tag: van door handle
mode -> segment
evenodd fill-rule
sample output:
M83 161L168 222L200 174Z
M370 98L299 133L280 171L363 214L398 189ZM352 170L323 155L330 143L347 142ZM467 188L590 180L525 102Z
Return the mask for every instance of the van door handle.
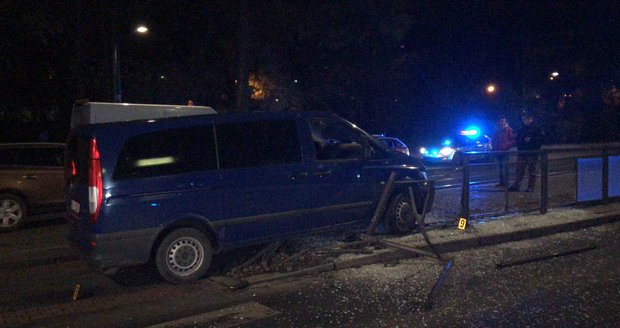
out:
M331 170L327 170L325 171L319 171L314 174L315 176L322 177L326 176L332 173L332 171Z
M306 172L296 172L289 175L289 178L293 179L297 179L306 178L310 175Z
M22 178L27 179L36 179L39 177L36 175L25 175L23 176L22 177Z

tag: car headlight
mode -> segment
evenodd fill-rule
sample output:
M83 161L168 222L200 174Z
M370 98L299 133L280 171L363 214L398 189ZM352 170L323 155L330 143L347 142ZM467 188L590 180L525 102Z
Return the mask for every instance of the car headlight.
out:
M442 155L446 157L450 156L455 150L453 148L449 147L444 147L438 152Z

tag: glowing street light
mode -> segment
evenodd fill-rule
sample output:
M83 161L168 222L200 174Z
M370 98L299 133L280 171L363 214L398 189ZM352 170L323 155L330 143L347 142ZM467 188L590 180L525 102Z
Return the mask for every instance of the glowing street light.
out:
M141 25L136 28L136 32L137 32L142 34L148 32L149 30L146 26L142 25Z
M551 73L549 77L549 80L553 81L554 80L558 78L559 78L559 72L555 71Z
M489 84L486 88L487 93L492 94L496 92L496 86L493 84Z

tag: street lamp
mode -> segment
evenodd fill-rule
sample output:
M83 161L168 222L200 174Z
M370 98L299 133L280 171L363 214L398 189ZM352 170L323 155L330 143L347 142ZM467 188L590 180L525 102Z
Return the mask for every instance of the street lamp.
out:
M494 84L490 84L488 85L487 85L486 89L487 93L491 94L495 93L496 89L496 86Z
M558 78L559 78L559 73L556 71L555 71L551 73L549 77L550 80L554 80Z
M120 69L119 46L119 42L116 37L114 40L113 65L113 71L114 93L114 102L118 103L122 102L122 98L121 75ZM134 31L140 34L145 34L150 30L145 26L140 24Z

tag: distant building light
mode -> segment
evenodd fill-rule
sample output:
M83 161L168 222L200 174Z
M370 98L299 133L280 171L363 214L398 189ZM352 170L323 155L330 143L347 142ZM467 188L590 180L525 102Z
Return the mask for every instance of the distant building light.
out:
M298 83L298 80L296 79L295 78L294 83Z
M136 30L139 33L144 33L148 32L148 28L147 27L142 25L142 26L137 27Z
M165 77L166 76L162 75L161 74L160 79L165 79Z
M277 102L279 102L279 99L277 98L274 100Z
M552 77L556 77L560 75L559 74L558 72L552 72L551 75Z

